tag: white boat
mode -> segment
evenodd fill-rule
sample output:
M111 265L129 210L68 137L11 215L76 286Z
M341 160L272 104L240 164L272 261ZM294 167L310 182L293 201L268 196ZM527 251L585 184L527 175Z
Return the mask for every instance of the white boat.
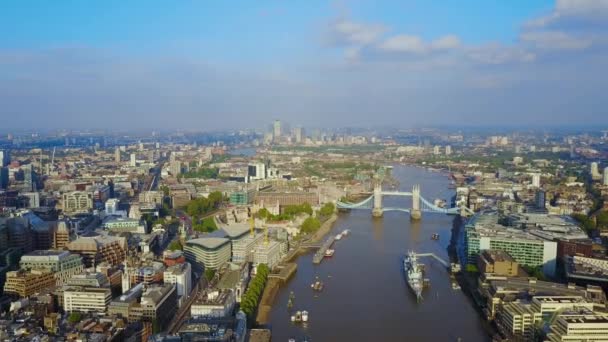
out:
M327 249L325 252L325 257L332 257L334 255L335 251L334 249Z
M301 311L297 311L295 317L295 321L297 322L301 322L302 320L302 315Z
M335 237L336 242L337 240L341 240L342 236L341 232L339 235L338 233Z
M295 322L296 321L296 317L297 316L293 315L291 317L291 322Z
M303 322L307 322L308 320L308 312L306 311L302 311L302 317L301 315L302 321Z
M345 229L345 231L344 229L342 233L340 233L344 236L343 237L349 236L347 235L351 232L347 229Z
M422 298L423 280L422 265L418 263L416 254L410 250L404 259L403 263L406 279L410 288L414 293L419 302Z

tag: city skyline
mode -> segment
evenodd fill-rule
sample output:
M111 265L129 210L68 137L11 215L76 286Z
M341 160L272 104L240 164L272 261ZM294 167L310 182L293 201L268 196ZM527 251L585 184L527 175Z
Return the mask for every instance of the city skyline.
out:
M608 1L568 0L505 3L470 0L453 7L419 1L386 1L382 7L371 1L309 2L304 5L273 1L251 3L211 4L188 2L170 6L155 2L107 3L97 5L70 3L4 3L0 12L0 27L5 34L0 45L0 95L3 129L159 129L182 129L219 130L229 128L259 127L278 118L295 126L383 126L418 127L428 125L500 126L505 125L556 126L569 124L586 125L606 125L606 99L601 93L607 83L600 70L606 70Z

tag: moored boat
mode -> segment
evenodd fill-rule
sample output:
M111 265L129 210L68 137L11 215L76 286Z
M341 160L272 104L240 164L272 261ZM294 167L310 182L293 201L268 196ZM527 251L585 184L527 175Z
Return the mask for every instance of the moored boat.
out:
M422 300L423 278L423 274L421 264L418 263L416 254L414 252L410 251L404 259L403 263L406 279L410 288L414 293L418 301Z
M334 249L327 249L325 252L325 257L332 257L334 255L335 251Z

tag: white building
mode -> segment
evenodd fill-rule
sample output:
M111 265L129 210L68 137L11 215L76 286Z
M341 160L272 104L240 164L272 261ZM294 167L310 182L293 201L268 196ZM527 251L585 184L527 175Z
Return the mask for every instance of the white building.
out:
M106 215L114 215L117 213L118 209L119 200L114 198L110 198L112 199L108 199L105 204L105 209Z
M232 240L232 261L236 263L240 263L253 260L253 254L256 247L262 243L263 239L263 234L255 234L252 236L248 234L241 239Z
M598 163L596 162L592 162L590 166L590 172L593 180L597 180L601 179L601 175L599 171Z
M210 237L208 238L199 238L186 241L186 245L184 247L184 254L186 258L191 264L194 269L216 269L231 259L231 244L229 239L223 238Z
M281 246L279 242L274 241L270 241L261 244L257 246L254 252L253 259L254 267L260 264L266 264L271 270L275 266L280 262L281 254Z
M132 167L136 167L137 165L136 159L136 155L135 153L131 153L130 156L130 166Z
M448 156L452 154L452 149L450 145L446 145L448 146L445 146L445 152L446 156Z
M111 289L107 288L77 287L69 287L65 288L63 293L64 299L64 310L67 312L93 312L102 313L106 312L108 306L112 298Z
M189 296L192 286L192 273L190 264L186 262L186 263L174 265L169 267L165 270L163 275L165 283L175 284L177 292L179 307L184 303L185 298Z
M534 173L532 176L532 186L536 188L540 188L540 174L538 173Z
M71 213L86 212L93 208L93 202L92 193L88 192L80 191L72 191L74 192L63 193L63 211L67 213Z
M604 168L603 177L603 185L604 185L608 186L608 167L606 167Z
M608 316L604 313L595 312L587 309L579 309L561 313L558 317L555 323L550 326L550 332L545 340L549 342L584 341L608 341Z
M203 295L202 298L194 302L191 306L191 317L220 318L232 316L236 302L236 298L234 292L231 290L214 290Z

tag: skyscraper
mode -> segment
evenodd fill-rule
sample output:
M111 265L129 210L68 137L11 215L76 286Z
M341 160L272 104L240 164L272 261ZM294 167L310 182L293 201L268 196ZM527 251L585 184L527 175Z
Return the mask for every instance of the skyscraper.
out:
M539 188L540 186L540 174L538 173L534 173L532 176L532 186L536 188Z
M25 190L29 192L31 191L35 191L33 180L33 171L32 164L27 164L22 167L22 169L24 173L24 186Z
M130 165L131 167L135 167L136 165L136 155L135 153L131 153L130 156Z
M300 127L296 127L295 126L293 134L295 139L296 144L297 143L301 143L302 141L302 128Z
M546 194L544 190L540 189L536 191L535 198L535 205L537 209L546 209Z
M278 141L280 139L281 133L281 124L280 120L275 120L274 122L273 131L273 135L274 141Z
M597 162L592 162L590 166L590 173L593 180L597 180L601 179L601 175L599 171L598 164Z
M10 156L8 151L6 150L0 150L0 167L2 167L7 166L10 162Z
M608 186L608 166L604 168L603 177L603 185Z
M121 153L119 148L117 146L114 153L115 164L116 163L120 163L121 159Z

